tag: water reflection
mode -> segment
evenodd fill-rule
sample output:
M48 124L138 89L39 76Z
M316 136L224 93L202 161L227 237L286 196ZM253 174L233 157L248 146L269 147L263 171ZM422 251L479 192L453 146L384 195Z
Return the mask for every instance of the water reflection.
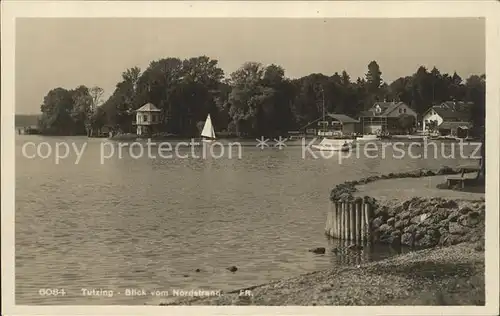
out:
M344 265L348 266L359 265L363 263L382 260L390 257L411 251L411 249L403 246L401 247L395 248L385 244L375 243L357 243L357 244L347 240L342 240L326 237L328 246L326 252L331 258L331 262L335 265ZM352 246L354 245L358 246L359 248Z

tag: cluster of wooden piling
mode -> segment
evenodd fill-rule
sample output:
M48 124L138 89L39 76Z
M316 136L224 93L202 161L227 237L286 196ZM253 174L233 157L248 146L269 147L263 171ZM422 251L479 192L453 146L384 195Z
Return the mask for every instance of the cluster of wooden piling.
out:
M330 203L330 210L328 211L326 227L326 234L336 239L347 240L357 243L371 242L370 224L371 220L371 211L370 204L358 199L357 201L339 201Z

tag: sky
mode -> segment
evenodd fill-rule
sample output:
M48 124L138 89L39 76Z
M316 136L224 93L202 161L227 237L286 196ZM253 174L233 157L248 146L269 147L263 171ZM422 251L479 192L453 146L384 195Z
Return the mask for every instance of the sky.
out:
M485 33L484 20L477 18L462 18L376 19L358 18L312 19L214 18L210 19L188 18L23 18L16 21L16 114L37 114L47 92L56 87L71 89L81 85L102 87L105 91L105 99L111 95L124 70L136 66L145 70L151 61L169 57L177 57L182 59L204 55L219 61L219 65L227 75L239 68L244 62L253 61L267 65L273 63L284 67L286 77L295 78L314 73L329 75L346 70L354 80L365 75L369 63L375 59L381 68L383 80L389 83L402 76L412 75L421 64L430 70L434 65L442 72L451 73L455 71L464 79L473 74L485 74Z

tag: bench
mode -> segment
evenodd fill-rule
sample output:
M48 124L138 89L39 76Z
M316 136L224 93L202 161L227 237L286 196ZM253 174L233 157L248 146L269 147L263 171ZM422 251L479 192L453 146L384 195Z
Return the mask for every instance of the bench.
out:
M448 188L452 188L456 186L457 185L462 189L464 189L466 180L470 180L474 178L469 177L465 177L465 173L473 171L472 172L477 171L479 172L480 167L463 167L459 169L461 172L460 176L451 176L447 178L447 184Z

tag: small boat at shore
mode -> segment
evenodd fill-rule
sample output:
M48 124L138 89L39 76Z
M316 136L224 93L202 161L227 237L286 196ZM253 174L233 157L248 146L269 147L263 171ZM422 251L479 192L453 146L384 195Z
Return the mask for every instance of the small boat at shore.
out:
M378 140L379 138L379 136L377 135L368 134L360 137L357 137L356 140L357 142L374 141Z
M110 133L108 137L109 140L120 141L135 141L137 138L137 134L127 133L119 133L115 135L111 132Z
M352 148L353 140L343 139L331 139L325 138L317 145L312 145L311 147L317 150L322 151L339 151L343 152L348 151Z

